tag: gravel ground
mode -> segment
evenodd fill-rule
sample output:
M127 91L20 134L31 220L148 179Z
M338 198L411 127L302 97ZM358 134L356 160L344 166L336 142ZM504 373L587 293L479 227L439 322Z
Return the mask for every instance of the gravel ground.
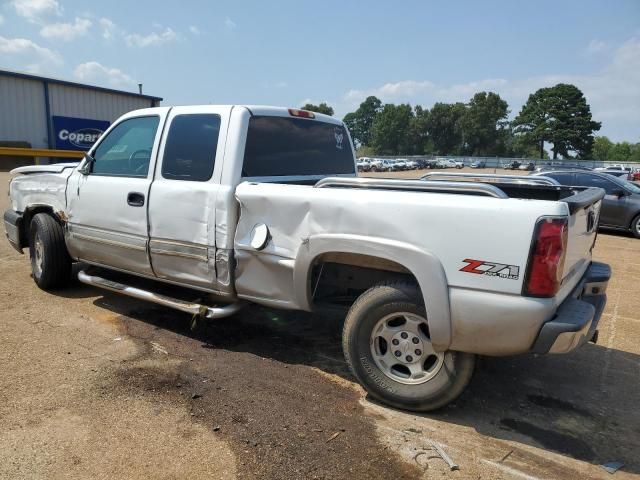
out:
M0 367L0 478L424 478L636 478L640 472L640 321L637 279L640 274L640 241L624 234L600 233L594 258L612 264L615 273L609 288L609 302L601 323L599 345L590 344L569 355L483 359L469 388L455 404L430 415L415 415L386 408L369 401L348 373L340 351L341 318L336 315L312 315L250 307L238 315L191 332L186 315L79 285L54 294L38 290L30 277L28 259L0 240ZM452 473L432 452L436 441L461 467ZM622 461L626 466L612 477L597 465L609 461ZM9 175L0 172L0 185L6 185ZM0 209L7 208L7 196L1 195Z

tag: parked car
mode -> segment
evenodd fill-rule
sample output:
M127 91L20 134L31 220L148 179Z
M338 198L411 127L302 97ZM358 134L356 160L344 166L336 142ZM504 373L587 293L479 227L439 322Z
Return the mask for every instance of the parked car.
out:
M356 164L357 164L358 171L360 171L367 172L371 170L371 166L370 159L368 158L361 158L359 159L358 159Z
M627 168L623 168L620 166L608 166L606 167L594 168L594 172L604 173L624 179L630 179L631 169Z
M391 162L387 159L372 159L370 162L371 166L369 171L380 172L384 172L391 171L393 166Z
M418 161L414 160L408 160L405 162L407 170L414 170L419 168L420 166Z
M600 217L600 226L628 231L640 239L640 187L626 180L602 172L562 171L558 171L536 173L532 175L543 175L555 179L562 185L594 187L604 188L606 194L602 202Z
M535 172L545 172L563 170L575 170L588 171L592 171L592 169L588 167L571 165L557 166L543 165L539 165L535 167Z
M475 161L471 163L470 167L473 168L486 168L486 162L484 161Z
M392 171L402 171L407 170L407 164L405 160L403 159L396 159L394 160L390 160L392 163Z
M535 163L533 162L529 162L527 163L522 163L518 168L519 170L526 171L534 171L535 169Z
M499 356L526 353L567 353L593 338L605 303L609 266L591 261L603 191L595 187L578 193L572 187L516 185L509 182L490 184L358 177L348 131L342 122L332 117L305 111L275 107L202 105L183 107L157 107L129 112L113 123L79 163L18 167L9 186L11 207L3 216L8 240L19 252L28 247L34 283L47 291L70 285L73 262L79 262L78 279L83 283L188 313L197 322L231 316L248 302L279 309L314 311L327 307L350 307L344 322L342 345L348 366L370 395L395 407L424 411L441 407L459 396L471 379L477 354Z
M508 163L503 164L503 168L509 170L517 170L521 166L521 162L517 161L513 161Z
M462 168L464 165L461 161L460 164L453 160L449 159L438 159L436 162L436 167L439 168Z

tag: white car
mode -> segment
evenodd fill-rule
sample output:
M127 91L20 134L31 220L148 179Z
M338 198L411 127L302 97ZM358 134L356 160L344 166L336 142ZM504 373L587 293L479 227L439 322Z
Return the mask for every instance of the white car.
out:
M449 159L439 159L436 163L436 167L439 168L463 168L465 163L461 162L457 162L453 160Z
M415 170L419 168L419 165L417 161L413 160L408 160L406 161L405 162L407 171L408 170Z
M350 135L342 122L330 116L294 109L244 105L226 106L206 105L142 109L122 115L97 141L81 163L18 167L10 184L11 208L3 215L8 240L19 252L28 248L34 282L45 291L70 287L73 262L80 263L78 278L83 283L188 313L174 319L204 321L231 316L247 303L312 312L327 307L350 307L344 323L342 346L351 371L372 396L395 407L424 411L441 407L459 396L471 379L477 354L498 356L528 353L567 353L593 338L605 303L610 268L591 259L604 190L546 185L544 177L536 177L537 187L497 176L494 183L455 181L358 178Z

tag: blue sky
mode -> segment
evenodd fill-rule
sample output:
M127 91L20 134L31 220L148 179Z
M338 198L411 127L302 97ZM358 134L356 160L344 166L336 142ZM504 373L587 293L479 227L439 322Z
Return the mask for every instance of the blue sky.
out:
M436 101L467 101L476 91L493 90L507 100L514 115L529 95L538 88L560 82L576 83L586 94L596 120L603 122L602 133L615 140L640 141L640 0L593 1L463 1L437 2L417 1L321 2L301 1L194 1L170 2L147 1L8 0L0 5L0 68L34 71L41 74L134 91L142 81L145 93L162 96L165 104L223 103L251 103L298 106L306 102L328 101L340 116L356 108L367 95L374 94L386 102L420 104L429 107Z

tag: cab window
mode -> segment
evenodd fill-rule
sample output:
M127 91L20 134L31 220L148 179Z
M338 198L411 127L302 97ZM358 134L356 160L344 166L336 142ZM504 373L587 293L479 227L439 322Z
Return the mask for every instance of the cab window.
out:
M597 175L594 175L582 173L577 175L577 180L576 184L580 186L591 187L596 187L603 188L607 194L612 194L614 190L619 190L622 188L614 183L614 182Z
M214 167L221 121L220 116L215 114L184 114L177 116L172 120L168 134L162 162L162 176L167 179L191 181L207 181L211 178Z
M123 121L114 127L100 143L93 153L95 161L90 174L110 176L147 177L152 150L159 122L159 116L148 116L131 118Z

